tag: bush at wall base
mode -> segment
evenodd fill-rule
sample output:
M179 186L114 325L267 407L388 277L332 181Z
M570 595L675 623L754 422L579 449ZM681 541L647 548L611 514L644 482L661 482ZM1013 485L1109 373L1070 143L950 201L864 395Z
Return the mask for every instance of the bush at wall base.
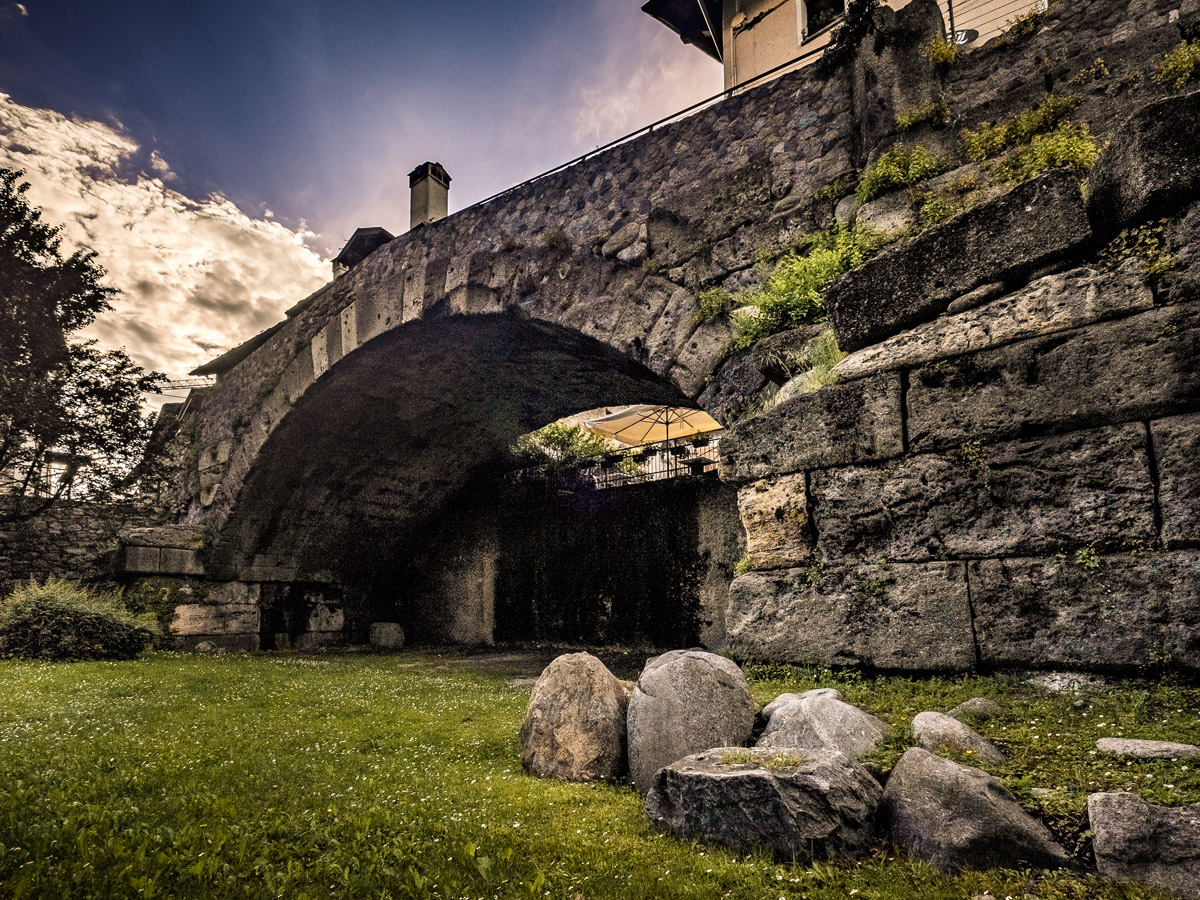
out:
M0 658L20 658L49 660L132 659L151 646L161 630L151 615L133 615L124 605L118 592L91 592L77 584L51 578L42 586L32 580L14 590L0 605Z

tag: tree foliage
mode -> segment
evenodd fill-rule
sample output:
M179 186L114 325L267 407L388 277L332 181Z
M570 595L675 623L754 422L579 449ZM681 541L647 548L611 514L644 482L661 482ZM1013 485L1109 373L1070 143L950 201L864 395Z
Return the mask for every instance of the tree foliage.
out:
M141 415L141 395L158 387L163 376L143 371L122 351L103 351L90 341L72 340L72 335L93 322L99 314L109 309L116 290L101 283L105 273L92 251L79 250L64 258L61 248L61 229L43 222L40 210L29 205L19 171L0 169L0 490L19 499L0 513L0 518L32 518L75 487L94 495L125 491L135 478L151 433L153 421ZM68 461L53 482L47 483L44 472L51 458Z
M553 422L518 439L514 450L519 456L541 463L571 463L595 459L615 451L616 445L606 437L590 432L578 425L568 425L558 422Z

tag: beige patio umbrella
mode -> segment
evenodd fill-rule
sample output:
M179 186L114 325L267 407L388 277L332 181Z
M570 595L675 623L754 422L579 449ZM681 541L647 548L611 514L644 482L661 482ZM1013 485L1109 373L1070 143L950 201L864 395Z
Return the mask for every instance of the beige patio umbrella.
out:
M641 446L718 430L723 427L705 411L668 406L646 405L636 405L588 422L587 427L592 431L632 447Z

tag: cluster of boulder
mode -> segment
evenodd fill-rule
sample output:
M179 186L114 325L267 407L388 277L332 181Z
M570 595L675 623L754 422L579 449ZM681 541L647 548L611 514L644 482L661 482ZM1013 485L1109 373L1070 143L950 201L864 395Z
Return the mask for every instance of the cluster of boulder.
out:
M558 657L536 682L521 730L522 764L530 774L576 781L629 781L643 794L649 821L676 836L745 851L765 848L781 859L803 862L862 857L887 839L908 854L951 872L967 868L1059 868L1076 864L1044 825L1021 806L1000 780L981 770L937 755L945 747L993 765L1005 761L1001 751L966 722L982 722L1001 711L993 701L977 697L946 713L922 712L911 723L916 746L907 750L889 773L857 762L889 735L889 725L844 701L840 692L829 688L779 696L758 712L742 670L730 660L701 650L676 650L649 660L635 686L619 680L595 657L582 652ZM1180 809L1149 806L1133 794L1093 794L1087 805L1099 872L1131 879L1200 900L1200 804ZM1137 746L1100 748L1135 755L1200 755L1200 747L1152 742L1125 742Z

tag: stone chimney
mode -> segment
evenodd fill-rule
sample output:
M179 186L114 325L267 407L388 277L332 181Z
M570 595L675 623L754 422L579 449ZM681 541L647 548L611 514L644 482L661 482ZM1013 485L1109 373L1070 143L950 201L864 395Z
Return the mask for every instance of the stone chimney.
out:
M434 222L446 217L448 213L448 195L451 178L440 163L432 162L425 162L410 173L410 229L428 222Z

